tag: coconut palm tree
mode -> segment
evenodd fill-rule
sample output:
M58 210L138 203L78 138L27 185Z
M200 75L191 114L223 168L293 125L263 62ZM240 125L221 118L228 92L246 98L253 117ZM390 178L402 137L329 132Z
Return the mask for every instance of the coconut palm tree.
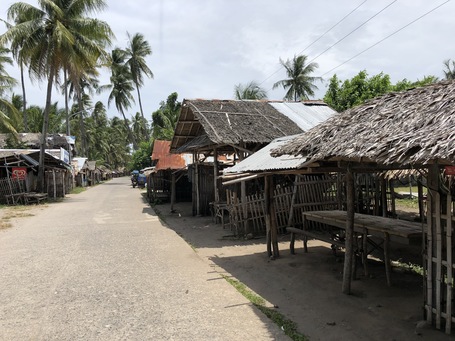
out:
M128 33L128 46L125 51L126 63L129 67L134 84L137 91L138 100L141 116L145 124L146 121L144 116L140 92L140 87L142 87L144 83L144 75L153 79L154 75L147 65L145 58L152 54L152 50L148 42L144 38L143 34L137 33L132 36ZM146 125L144 124L144 133L148 140L149 136L147 129L145 129Z
M445 67L445 70L443 70L445 79L450 80L455 80L455 61L448 59L443 62L443 63Z
M265 89L261 88L259 84L254 81L251 81L251 82L245 85L241 84L236 85L234 89L234 93L235 99L239 100L248 99L252 100L257 99L263 99L267 98L267 93Z
M16 83L15 79L10 76L6 71L6 64L12 65L13 61L8 55L9 51L7 48L0 46L0 130L3 132L16 133L16 126L15 122L18 115L18 111L12 102L6 99L6 94Z
M306 64L308 56L304 55L294 56L294 59L283 61L280 57L280 63L285 69L288 78L277 82L273 85L273 89L281 86L287 91L283 99L296 101L300 99L307 99L311 96L314 96L314 90L318 89L314 83L323 79L320 77L314 77L310 75L318 68L318 64L313 62L313 63Z
M137 143L131 128L125 114L125 109L129 109L134 102L134 98L132 92L134 88L131 74L129 68L123 63L124 51L117 48L112 51L111 74L110 80L111 84L106 86L100 87L101 90L110 87L111 91L108 98L108 108L113 100L117 109L123 116L125 127L129 135L129 139L133 145L133 149L137 150Z
M66 69L68 76L77 78L87 69L92 69L99 57L104 54L104 47L108 45L113 34L108 24L97 19L88 18L87 14L103 9L106 5L105 0L38 0L38 8L23 2L13 3L8 10L8 18L26 18L27 20L10 27L0 38L0 44L15 41L21 41L22 49L27 57L31 75L39 80L47 80L46 99L43 117L42 139L40 149L38 184L40 190L44 190L44 152L49 123L49 115L52 103L52 90L55 82L59 82L59 72Z

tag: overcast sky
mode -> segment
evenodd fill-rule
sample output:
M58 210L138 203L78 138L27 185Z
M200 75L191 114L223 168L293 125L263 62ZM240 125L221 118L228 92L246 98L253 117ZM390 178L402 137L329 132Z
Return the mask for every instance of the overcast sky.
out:
M141 90L145 114L148 119L171 92L178 92L180 101L185 98L232 99L235 85L256 81L266 90L270 99L282 99L285 93L283 89L272 90L273 83L286 77L284 70L280 67L279 58L285 60L302 53L320 65L314 76L322 76L326 82L319 83L315 99L323 98L328 80L334 73L342 80L354 77L360 70L366 70L370 76L382 72L390 75L393 83L406 77L411 82L430 74L443 78L443 61L447 59L455 60L455 1L434 0L305 0L123 0L107 0L108 7L104 12L90 15L108 22L116 36L113 47L125 48L127 43L126 32L143 34L152 47L153 53L146 61L154 74L154 79L145 79L145 85ZM28 103L45 106L45 84L28 85ZM7 9L13 0L0 0L0 17L5 19ZM370 47L408 24L411 24L374 47ZM109 110L109 116L119 116L113 103ZM127 116L134 115L139 109L134 103ZM414 23L410 23L441 4L443 5ZM10 74L19 79L17 68L9 68ZM101 77L101 84L108 82L108 72ZM54 97L63 108L63 100L54 92ZM94 99L107 103L107 94ZM369 50L349 61L353 57L368 48ZM4 26L0 26L0 34L5 31ZM36 1L28 0L29 3L36 5ZM335 28L331 28L346 16Z

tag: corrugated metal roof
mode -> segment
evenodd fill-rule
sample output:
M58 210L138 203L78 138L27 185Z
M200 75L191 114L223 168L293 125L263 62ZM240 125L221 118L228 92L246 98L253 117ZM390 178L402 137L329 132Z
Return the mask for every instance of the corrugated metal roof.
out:
M299 126L302 130L306 131L310 129L320 123L324 121L337 112L335 111L325 104L321 103L289 102L270 102L269 104L281 113L285 115Z
M303 157L297 157L289 155L285 155L275 158L270 155L270 151L273 149L278 148L296 136L294 135L275 139L269 144L247 158L236 165L225 169L223 173L226 174L234 174L250 172L257 172L274 170L297 169L307 160Z
M154 146L151 159L154 160L158 160L158 161L155 167L155 171L171 169L175 170L185 168L187 165L186 161L181 154L170 154L171 141L156 140L154 143Z

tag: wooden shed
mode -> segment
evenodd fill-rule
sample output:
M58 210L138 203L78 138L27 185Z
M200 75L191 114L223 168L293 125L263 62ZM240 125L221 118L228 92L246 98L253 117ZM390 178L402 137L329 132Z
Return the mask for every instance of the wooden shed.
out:
M226 201L225 193L221 190L220 171L220 156L231 156L231 165L251 155L277 137L298 134L333 115L334 111L322 102L317 101L303 102L297 102L242 100L205 100L199 99L193 100L185 99L182 104L181 110L171 145L171 153L192 153L194 162L191 168L191 181L193 185L193 213L198 215L211 213L209 203L221 203Z
M191 155L177 154L170 154L170 147L171 141L155 140L151 157L153 167L143 173L147 175L147 195L150 202L171 201L171 211L176 201L191 201L191 185L188 179L188 169L187 167L191 160Z
M305 157L306 161L301 165L310 171L339 171L345 177L346 189L347 210L341 219L345 221L346 237L346 249L343 280L343 292L350 293L350 285L354 227L359 223L354 212L354 190L353 175L357 173L410 169L420 172L425 177L428 191L428 210L426 223L422 225L424 265L424 303L426 320L439 329L445 329L446 333L452 333L455 317L453 292L454 286L454 258L455 246L453 221L455 220L453 179L455 160L455 82L441 82L435 84L398 93L390 93L334 116L323 123L283 145L272 152L275 156L284 155L296 155ZM389 235L383 237L388 241Z

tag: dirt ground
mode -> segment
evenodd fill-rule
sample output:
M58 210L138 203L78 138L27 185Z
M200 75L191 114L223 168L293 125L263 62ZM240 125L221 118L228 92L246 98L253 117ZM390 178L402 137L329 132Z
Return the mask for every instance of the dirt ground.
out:
M211 217L192 217L190 203L176 204L177 213L170 213L170 205L159 205L154 208L167 227L173 230L193 246L198 255L212 266L213 270L239 280L298 325L298 330L312 340L453 340L453 335L449 336L426 325L423 319L423 299L422 278L417 275L395 268L392 274L392 288L386 285L384 264L371 259L369 264L370 276L365 277L359 268L358 279L352 283L352 295L341 294L343 258L342 252L338 252L338 256L334 256L328 244L317 241L309 241L309 252L305 254L300 240L296 244L296 256L289 253L289 235L279 237L280 258L273 260L268 259L266 252L265 238L246 240L233 238L231 230L214 223ZM20 208L8 208L0 210L0 220L8 226L20 224L20 217L26 215L33 215L34 210L41 210L52 204L29 206L24 210ZM395 258L407 262L407 255L413 255L409 259L420 260L419 250L395 246Z
M296 255L291 255L289 249L289 235L279 237L280 258L272 261L267 257L265 239L240 240L233 237L229 228L222 228L221 224L215 224L211 217L192 217L190 203L176 205L177 213L170 213L170 205L159 205L154 207L168 226L190 243L201 257L212 265L213 269L224 275L231 276L242 282L298 325L298 330L312 340L453 340L453 335L449 336L426 325L423 319L423 286L422 277L397 267L393 268L391 288L386 283L384 263L373 259L369 261L370 276L365 277L361 268L357 272L359 278L352 283L352 295L341 294L343 258L342 251L335 256L327 243L316 241L309 241L309 253L303 253L303 244L299 240L296 244ZM393 244L393 259L405 262L421 262L420 248L410 248Z

